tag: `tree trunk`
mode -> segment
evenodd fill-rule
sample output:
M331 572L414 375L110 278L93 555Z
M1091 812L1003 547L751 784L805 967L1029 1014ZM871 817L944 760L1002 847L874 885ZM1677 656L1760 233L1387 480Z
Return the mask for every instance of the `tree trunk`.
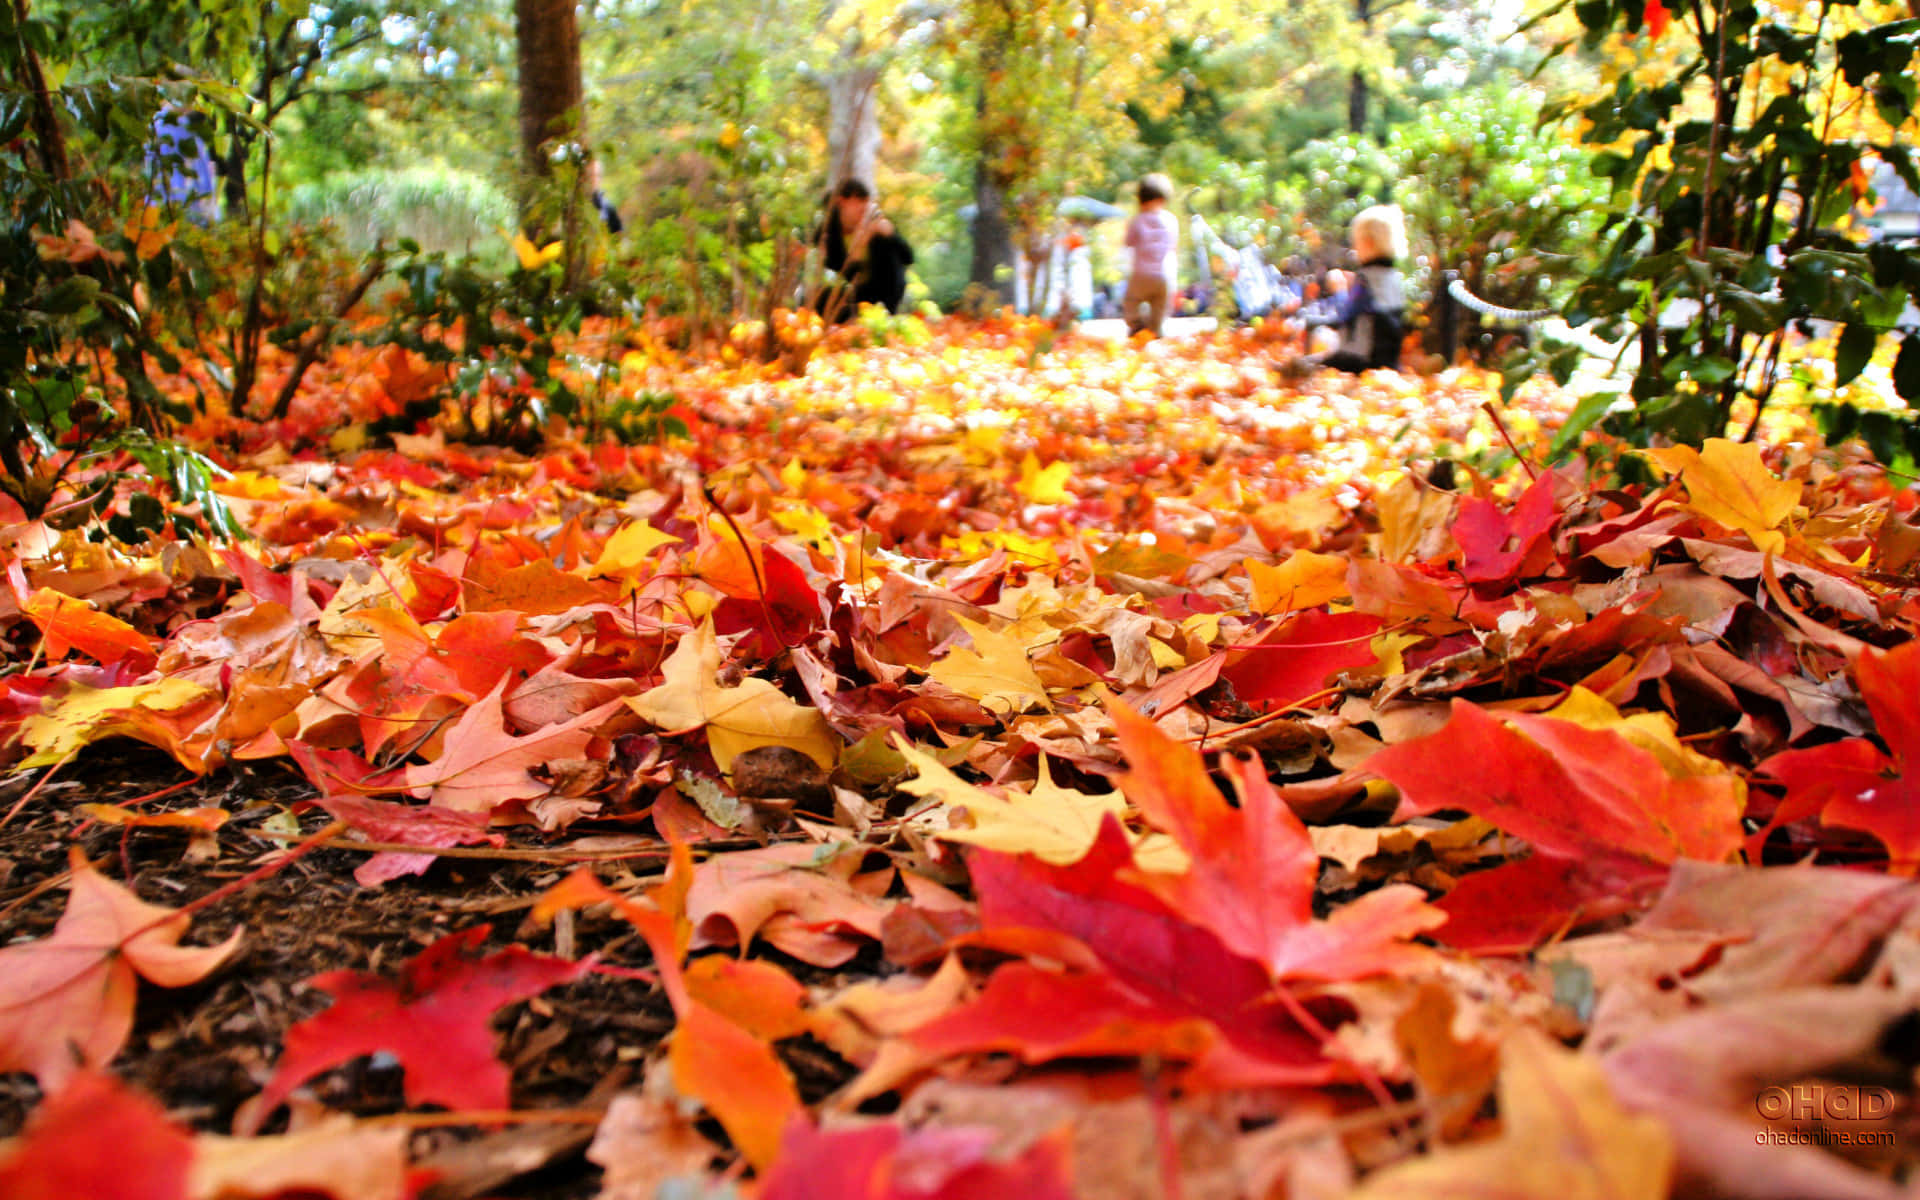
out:
M13 20L18 36L22 81L33 105L30 119L43 169L54 180L65 182L73 176L63 130L38 56L25 35L30 20L28 0L14 0Z
M881 136L878 114L878 85L880 69L872 65L849 65L826 79L829 102L829 188L846 179L857 179L872 188Z
M1011 31L1003 28L995 32L982 50L981 77L975 97L975 127L979 132L980 142L975 163L974 186L975 214L972 231L972 253L969 280L971 290L984 289L1003 305L1014 302L1015 249L1012 226L1007 213L1007 181L997 165L1003 147L988 132L990 103L988 81L998 74L1011 40Z
M588 207L587 162L583 155L574 159L573 168L562 176L571 184L563 196L541 186L553 176L552 147L557 143L585 144L580 42L574 0L515 0L521 152L526 173L521 199L522 224L536 242L555 236L564 242L564 286L571 291L583 282L587 266L584 244L584 225Z
M969 280L971 284L990 290L1002 305L1013 302L1013 284L1011 272L1015 262L1015 249L1012 226L1007 216L1004 187L992 170L990 153L983 148L975 167L974 194L976 213L973 224L972 254Z
M582 86L579 33L573 0L515 0L515 11L519 81L519 126L523 163L531 178L546 178L552 171L546 146L556 140L578 140L582 134Z
M1357 135L1366 132L1369 101L1369 86L1363 69L1357 67L1351 72L1348 109L1349 132ZM1371 32L1371 0L1355 0L1355 17L1365 31Z

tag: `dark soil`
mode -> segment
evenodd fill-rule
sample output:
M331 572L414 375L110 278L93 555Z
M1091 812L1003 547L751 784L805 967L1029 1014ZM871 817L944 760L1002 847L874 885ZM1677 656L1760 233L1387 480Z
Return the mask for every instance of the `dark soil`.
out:
M441 858L426 873L367 890L352 879L366 853L322 848L196 913L187 941L205 946L245 926L241 948L201 984L172 990L141 983L132 1036L112 1066L115 1074L161 1101L175 1118L199 1130L227 1134L238 1106L259 1091L273 1069L287 1027L327 1006L328 996L304 983L314 975L343 968L387 974L441 936L490 924L489 942L643 968L651 957L629 925L603 913L581 912L566 930L527 919L534 898L574 867L564 852L569 842L594 830L582 823L557 839L531 829L508 831L514 853L552 852L548 859ZM168 757L145 747L112 742L61 769L0 831L0 938L9 943L45 936L64 910L69 847L77 844L102 873L130 886L144 901L179 908L259 868L288 844L262 825L313 794L308 783L276 765L215 774L139 807L144 813L213 805L233 814L202 851L177 829L122 830L87 821L76 809L83 803L123 803L181 783L184 774ZM512 1067L514 1109L601 1107L622 1082L637 1081L674 1020L662 990L642 980L591 975L501 1012L495 1022L501 1059ZM443 1178L429 1196L590 1197L598 1192L598 1172L582 1155L593 1126L577 1121L482 1130L465 1127L423 1129L415 1135L414 1159L443 1167ZM376 1056L321 1075L307 1086L326 1108L365 1117L402 1112L401 1069ZM798 1038L780 1047L805 1096L817 1099L850 1078L852 1069L820 1045ZM31 1076L0 1074L0 1138L17 1133L41 1097ZM502 1178L495 1165L512 1145L538 1141L549 1165L518 1178ZM0 782L0 816L25 795L40 773ZM324 828L328 817L317 809L299 816L305 834ZM637 874L659 869L658 853L626 866ZM804 982L821 974L804 964L782 960ZM621 862L599 864L603 878L617 874Z

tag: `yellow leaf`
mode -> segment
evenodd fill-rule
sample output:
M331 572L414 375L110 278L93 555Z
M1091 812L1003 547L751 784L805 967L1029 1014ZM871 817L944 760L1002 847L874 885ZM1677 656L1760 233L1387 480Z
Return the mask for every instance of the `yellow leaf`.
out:
M81 748L111 736L134 731L137 712L164 713L183 708L211 694L211 689L184 678L170 677L148 683L101 689L75 684L59 699L50 701L42 712L23 721L20 741L36 751L16 766L17 771L55 764Z
M366 423L355 423L336 430L328 439L329 450L338 455L346 455L355 453L367 447L371 440L371 435Z
M1349 564L1346 556L1302 550L1295 552L1275 567L1254 559L1246 559L1245 566L1252 583L1251 609L1256 613L1271 614L1315 607L1349 595L1347 579Z
M715 762L723 772L729 772L734 759L749 750L771 745L785 746L807 755L825 771L834 768L841 743L818 710L795 703L768 680L749 677L734 687L721 687L716 678L723 658L710 622L683 636L662 667L665 683L625 702L634 712L664 730L678 732L704 727Z
M1038 504L1069 504L1074 497L1063 486L1071 476L1071 465L1063 460L1042 468L1033 452L1028 452L1022 464L1021 477L1014 485L1016 491L1030 502Z
M1587 729L1612 731L1655 756L1669 775L1678 778L1707 775L1723 776L1731 773L1724 763L1689 748L1679 739L1673 718L1663 713L1651 712L1623 715L1607 700L1584 687L1575 686L1559 704L1541 715L1568 721Z
M1035 707L1050 708L1044 687L1027 656L1027 645L1007 632L993 632L986 626L958 616L957 621L973 640L973 650L958 646L929 668L929 676L997 712L1016 713Z
M943 536L942 545L958 557L969 560L985 558L996 551L1003 551L1011 558L1029 567L1050 568L1057 565L1058 557L1051 542L1007 529L984 531L969 530L957 536Z
M1700 451L1684 446L1641 451L1670 474L1679 474L1688 494L1688 509L1725 527L1747 533L1759 551L1777 554L1785 549L1785 538L1777 529L1792 513L1802 497L1799 483L1775 478L1765 465L1758 446L1718 438L1708 439Z
M1147 638L1147 644L1155 667L1162 670L1171 670L1186 666L1185 656L1165 642L1155 638Z
M805 503L785 505L776 509L770 514L773 521L802 540L817 546L825 546L833 543L835 531L831 519L816 507Z
M1000 796L964 781L930 755L895 735L895 744L918 775L899 784L901 790L951 806L963 806L975 821L974 828L937 831L935 837L1010 853L1030 853L1052 864L1067 865L1080 861L1094 843L1104 816L1109 813L1118 818L1125 815L1126 803L1119 793L1088 794L1054 785L1044 756L1041 761L1041 777L1030 793Z
M1403 655L1405 650L1427 639L1423 635L1409 632L1389 632L1375 635L1369 646L1380 663L1382 673L1388 676L1400 674L1406 670Z
M523 270L530 271L536 270L557 260L564 251L564 242L554 242L538 248L523 234L515 234L512 243L520 266Z
M664 546L681 540L656 529L644 521L635 520L624 525L612 535L588 574L590 578L610 576L631 577L642 570L653 567L653 552Z
M790 458L787 464L780 470L779 477L784 486L789 490L797 493L803 490L807 477L807 473L797 458Z
M1658 1118L1627 1111L1616 1100L1596 1059L1566 1050L1535 1029L1522 1026L1505 1039L1498 1089L1503 1130L1495 1140L1441 1149L1375 1173L1347 1200L1440 1200L1498 1195L1516 1200L1662 1200L1669 1195L1675 1152L1672 1135Z

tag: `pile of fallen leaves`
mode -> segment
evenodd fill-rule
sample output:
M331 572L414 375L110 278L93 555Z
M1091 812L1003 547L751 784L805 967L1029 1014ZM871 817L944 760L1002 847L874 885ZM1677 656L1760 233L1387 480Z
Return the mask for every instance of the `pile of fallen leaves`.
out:
M278 451L255 432L222 488L254 540L119 547L17 518L5 525L0 621L14 666L0 677L7 811L38 843L0 870L0 1070L30 1074L44 1096L0 1157L0 1195L181 1197L480 1195L565 1153L535 1138L465 1179L422 1151L428 1126L485 1129L481 1144L571 1122L602 1174L567 1195L940 1197L1901 1195L1913 1163L1920 846L1917 497L1871 463L1787 443L1654 450L1639 459L1659 483L1602 491L1581 470L1431 471L1437 449L1540 451L1569 400L1534 391L1490 420L1482 374L1279 382L1258 336L1112 347L1010 324L943 328L923 346L822 346L799 374L637 348L618 360L620 386L673 390L696 428L686 444L555 443L534 457L452 443L434 426L371 449L350 430L330 456ZM323 860L353 862L353 887L475 889L510 863L589 864L535 878L518 931L476 921L415 936L419 950L249 991L279 1044L271 1058L221 1050L220 1022L187 1019L128 1048L158 989L204 989L230 971L245 932L208 946L192 927L275 879ZM604 1085L553 1108L515 1104L538 1050L497 1057L495 1014L584 995L666 1019L605 1040ZM115 1060L182 1038L228 1060L246 1089L170 1120L173 1081L116 1082ZM120 805L75 803L56 779L116 755L129 738L160 750L190 778ZM322 369L296 413L386 411L419 371L389 355ZM388 1115L328 1110L340 1068L402 1072ZM296 794L245 783L298 773ZM46 833L75 851L47 870Z

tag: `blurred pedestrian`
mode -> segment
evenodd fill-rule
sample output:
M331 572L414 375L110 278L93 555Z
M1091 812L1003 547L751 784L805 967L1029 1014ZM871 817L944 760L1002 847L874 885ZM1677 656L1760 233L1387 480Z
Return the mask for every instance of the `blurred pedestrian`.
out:
M624 222L617 208L602 190L602 169L598 157L589 160L587 181L590 188L590 202L602 220L609 234L618 235L623 232Z
M1309 328L1325 326L1337 331L1339 341L1331 351L1298 359L1293 369L1308 370L1323 366L1354 373L1376 368L1398 369L1405 330L1405 299L1403 279L1396 264L1407 252L1403 215L1398 207L1382 205L1365 209L1352 219L1349 236L1350 247L1359 265L1353 272L1328 272L1329 298L1300 311L1301 322Z
M1157 337L1161 334L1175 282L1179 224L1167 207L1174 188L1166 175L1156 172L1141 178L1136 189L1139 211L1126 227L1125 244L1133 256L1121 309L1130 335L1144 330Z
M856 314L862 304L878 304L891 313L898 311L906 290L906 268L915 261L912 247L874 201L870 187L856 178L843 179L830 196L821 234L824 265L837 276L835 282L822 292L816 307L830 321L839 321Z

